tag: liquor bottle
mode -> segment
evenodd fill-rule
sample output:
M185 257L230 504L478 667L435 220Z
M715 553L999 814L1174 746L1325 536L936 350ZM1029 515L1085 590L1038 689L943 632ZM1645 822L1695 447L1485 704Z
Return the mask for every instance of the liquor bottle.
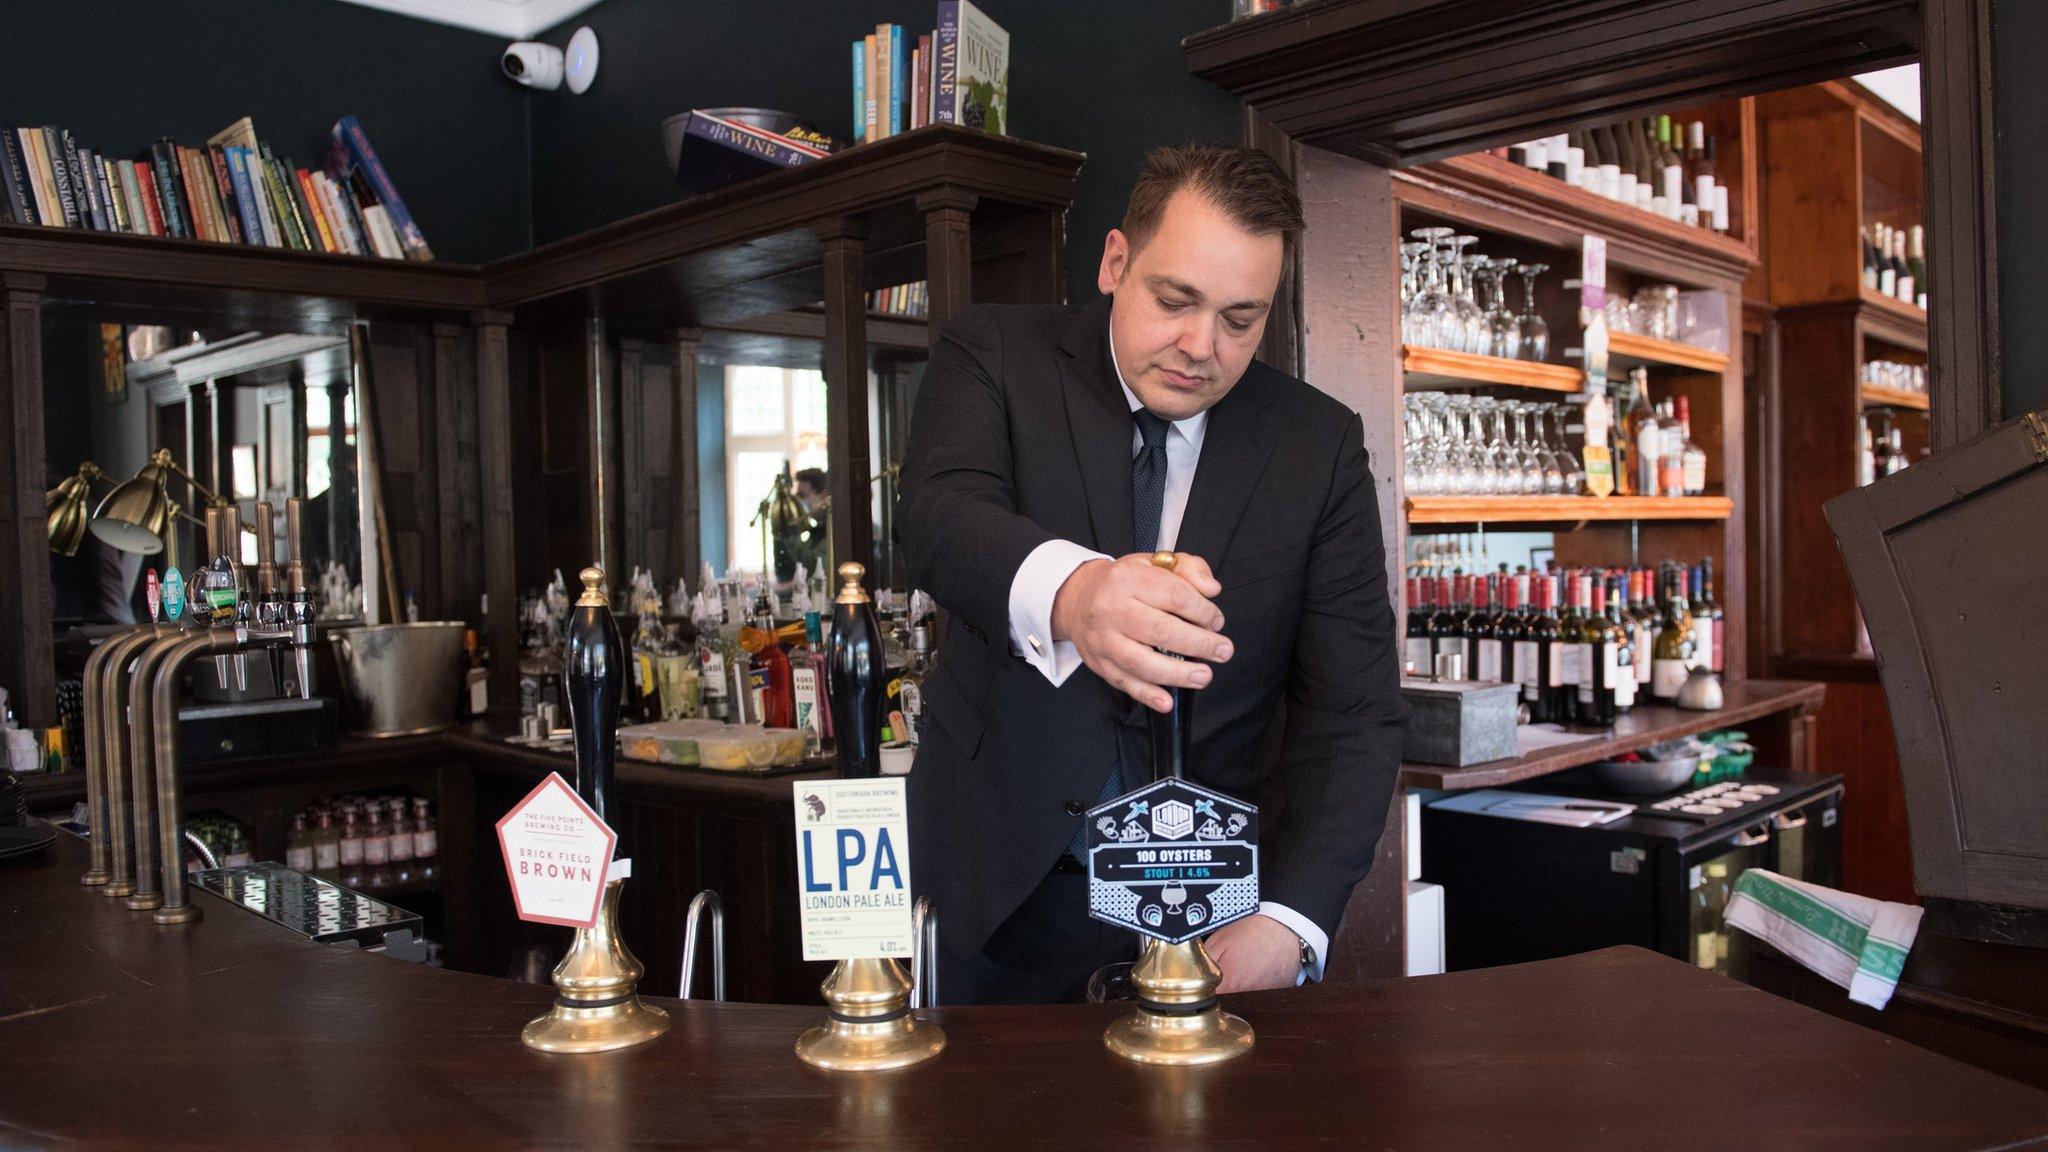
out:
M253 863L253 857L247 837L241 827L237 825L230 832L226 849L218 861L223 868L231 868L245 866Z
M795 726L810 732L813 751L824 748L830 739L829 710L825 692L825 660L821 618L814 609L804 614L805 642L790 653L793 698L795 707Z
M792 668L789 659L776 638L773 610L765 591L757 597L754 609L754 625L744 644L750 649L748 661L748 688L759 723L771 728L795 728Z
M1432 649L1429 637L1429 622L1431 614L1429 591L1434 585L1428 576L1409 575L1407 582L1407 611L1403 650L1404 673L1425 678L1431 674L1430 657Z
M1717 673L1725 670L1725 611L1713 594L1713 563L1711 558L1703 558L1695 570L1695 582L1692 606L1696 646L1700 653L1696 660L1697 665Z
M414 856L414 843L409 815L410 810L403 797L394 797L387 802L388 846L388 857L393 864L405 864L409 866Z
M1666 703L1674 701L1692 663L1694 643L1683 587L1675 567L1667 564L1663 578L1664 604L1663 619L1655 640L1651 687L1651 696Z
M1527 675L1523 682L1523 702L1528 705L1531 722L1540 723L1564 719L1555 714L1556 698L1562 670L1557 656L1558 622L1553 612L1554 594L1550 576L1540 574L1533 577L1534 611L1525 630L1526 640L1517 643L1517 670Z
M323 808L317 813L315 826L311 834L315 874L330 880L336 879L339 874L339 849L340 835L333 822L331 813Z
M1467 671L1468 678L1479 681L1501 682L1501 652L1496 617L1491 607L1490 576L1477 574L1472 577L1471 597L1472 605L1464 626L1466 646L1473 665Z
M1596 186L1593 190L1610 199L1617 200L1621 198L1623 164L1618 142L1611 126L1603 125L1592 130L1589 137L1593 140L1597 156Z
M1661 454L1661 431L1647 393L1647 371L1639 367L1630 374L1636 390L1623 426L1630 441L1632 461L1634 468L1634 494L1642 496L1656 496L1661 494L1659 486L1659 469Z
M424 882L434 881L438 871L438 836L432 814L430 801L423 797L416 797L413 801L412 837L416 876Z
M1704 495L1706 488L1707 457L1705 452L1691 437L1690 418L1688 398L1680 395L1676 402L1677 417L1680 431L1682 494L1688 496Z
M828 643L827 690L832 711L837 765L841 778L872 778L880 775L879 744L886 673L880 632L870 598L860 583L866 569L856 562L846 562L837 569L843 585L834 602L832 627Z
M1668 397L1659 407L1660 432L1660 451L1658 461L1658 496L1675 497L1683 495L1685 490L1683 467L1685 441L1677 419L1675 402Z
M1493 624L1495 653L1499 666L1495 679L1502 683L1520 684L1515 650L1526 635L1526 622L1521 612L1522 600L1521 589L1526 586L1526 577L1508 575L1504 573L1500 580L1502 607ZM1483 649L1480 661L1484 664L1486 657Z
M339 843L340 884L344 887L359 888L363 883L363 863L364 841L361 825L353 808L343 810L341 817L341 837Z
M1454 589L1456 581L1463 581L1461 573L1455 576L1438 577L1437 611L1430 620L1431 658L1428 674L1433 674L1436 668L1436 657L1446 654L1458 654L1469 671L1469 659L1465 649L1463 627L1465 614L1459 610Z
M367 810L363 844L364 864L364 876L363 883L366 888L381 888L389 885L389 836L384 824L382 806L371 805Z
M298 813L292 817L286 841L286 863L288 867L303 873L312 874L315 867L314 847L307 825L305 813Z
M1886 225L1879 223L1874 225L1878 264L1876 289L1884 296L1895 296L1897 270L1890 257L1891 247L1891 229Z
M1892 261L1894 268L1895 296L1902 302L1912 305L1917 300L1915 276L1907 256L1906 239L1902 231L1894 230L1892 237Z
M1636 440L1641 421L1646 415L1647 370L1639 366L1631 369L1623 382L1616 382L1615 417L1619 421L1618 434L1611 436L1615 495L1640 495L1638 470L1635 465Z
M1915 287L1914 304L1924 310L1927 305L1927 280L1925 263L1924 230L1923 225L1915 224L1910 227L1908 234L1908 265Z
M718 615L701 590L692 601L692 620L697 632L695 648L699 674L701 706L706 718L727 722L731 720L730 700Z

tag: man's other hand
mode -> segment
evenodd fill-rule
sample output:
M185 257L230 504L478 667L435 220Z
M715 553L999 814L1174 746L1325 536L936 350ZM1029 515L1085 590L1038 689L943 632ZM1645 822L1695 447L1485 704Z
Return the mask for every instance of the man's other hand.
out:
M1115 560L1090 560L1073 570L1053 599L1051 622L1054 640L1071 641L1085 664L1113 687L1159 712L1172 708L1166 687L1202 688L1211 681L1208 663L1229 661L1234 647L1221 633L1225 618L1212 600L1222 589L1203 559L1179 552L1172 571L1152 565L1150 553L1134 553ZM1193 658L1182 661L1161 653L1161 649Z
M1224 993L1295 987L1301 973L1301 943L1294 931L1271 917L1255 914L1224 926L1205 939L1206 949L1223 973L1217 992Z

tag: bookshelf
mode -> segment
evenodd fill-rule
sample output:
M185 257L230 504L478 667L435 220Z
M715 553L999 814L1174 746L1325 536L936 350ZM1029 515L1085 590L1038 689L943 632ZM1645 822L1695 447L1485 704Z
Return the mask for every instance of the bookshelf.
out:
M402 530L410 533L423 614L473 618L479 595L515 606L519 555L535 550L534 524L518 522L513 496L514 388L565 364L611 372L649 346L665 350L672 425L658 431L680 453L695 453L694 355L701 342L725 338L821 340L835 423L833 473L839 555L866 555L872 546L867 489L843 478L869 475L866 403L853 398L867 384L869 346L926 345L969 302L1057 302L1064 293L1064 227L1082 154L941 123L705 195L690 198L489 264L422 263L72 229L0 224L0 344L0 408L12 458L0 475L0 506L10 510L0 561L19 593L0 599L0 673L25 726L54 722L50 556L44 532L43 313L82 306L108 321L331 331L354 320L371 320L409 364L400 386L417 391L419 405L383 415L407 423L422 459L415 483L424 492L476 492L477 508L423 498ZM931 285L926 321L870 320L867 291L921 278ZM556 503L585 505L570 547L594 553L597 519L614 514L580 491ZM594 460L593 430L578 416L557 426L553 450ZM516 613L502 610L488 617L492 652L517 653ZM493 701L517 702L516 659L494 660ZM679 462L670 507L693 507ZM600 320L601 357L587 356L591 317ZM435 425L460 413L465 423L437 439ZM600 385L580 376L566 382L574 396Z

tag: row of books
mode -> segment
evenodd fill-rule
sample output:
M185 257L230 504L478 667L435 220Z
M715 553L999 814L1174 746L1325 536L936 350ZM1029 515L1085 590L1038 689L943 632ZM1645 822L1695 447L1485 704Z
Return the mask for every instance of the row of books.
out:
M1008 96L1009 34L969 0L939 0L936 28L913 39L901 24L886 23L852 44L854 140L870 142L933 123L956 123L1004 135L1009 121Z
M891 316L918 319L927 318L929 305L928 284L925 280L876 290L868 294L867 310L870 315Z
M355 116L336 122L325 166L313 171L279 159L259 141L247 116L210 138L204 148L185 146L165 137L133 159L114 159L78 144L68 129L0 127L0 210L9 222L397 259L432 260L433 254L389 178Z

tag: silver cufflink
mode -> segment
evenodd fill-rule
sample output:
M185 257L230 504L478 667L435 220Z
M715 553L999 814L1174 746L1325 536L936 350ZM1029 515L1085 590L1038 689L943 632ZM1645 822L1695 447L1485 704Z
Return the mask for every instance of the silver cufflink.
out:
M1025 638L1035 653L1043 655L1043 647L1040 641L1035 635L1027 634Z

